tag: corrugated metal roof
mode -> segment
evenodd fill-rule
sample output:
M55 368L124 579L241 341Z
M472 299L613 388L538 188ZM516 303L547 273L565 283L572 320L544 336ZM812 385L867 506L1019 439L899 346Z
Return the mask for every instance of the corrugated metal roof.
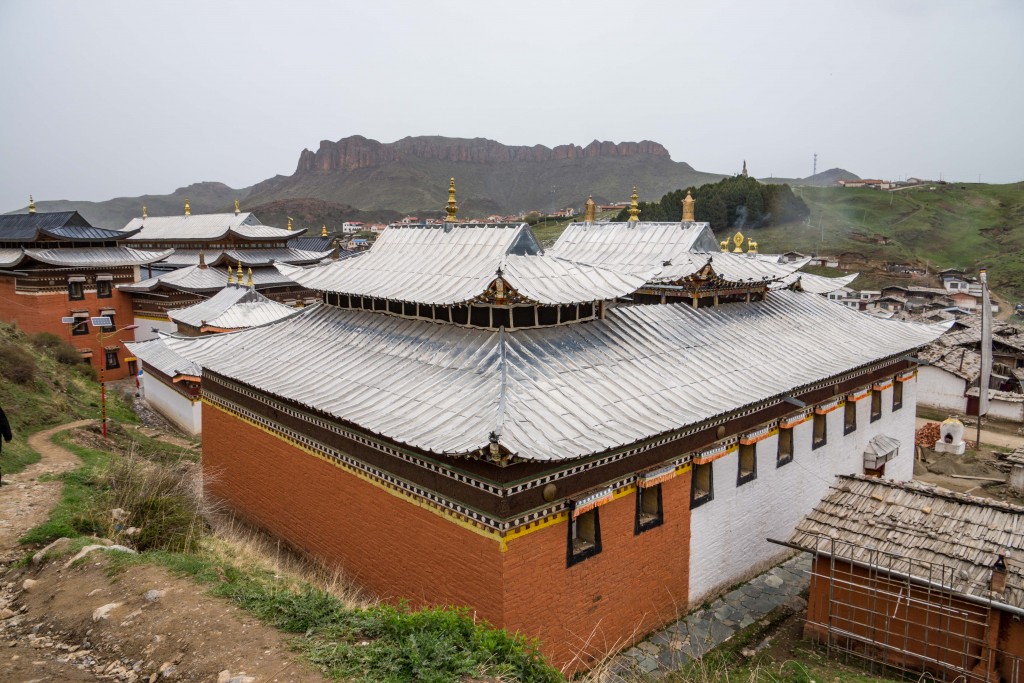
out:
M666 261L682 260L683 255L692 251L717 251L719 245L707 222L649 222L581 223L569 223L551 249L547 250L547 254L589 264L620 268L660 266Z
M201 374L200 366L188 360L169 348L165 342L166 337L161 336L154 339L140 342L126 342L125 345L134 356L141 360L144 365L152 367L173 379L178 375L197 376Z
M871 564L878 563L880 571L891 571L938 583L953 592L996 601L1016 607L1024 607L1024 577L1018 556L1024 549L1024 508L1006 503L935 488L916 482L895 482L859 476L839 476L830 492L797 526L789 541L800 547L825 553L832 553L832 539L836 539L835 557ZM1015 556L1007 561L1006 590L1001 594L989 592L989 583L998 555ZM942 572L935 565L948 568Z
M42 231L48 235L60 240L88 241L111 241L125 239L125 234L119 230L88 226L66 225L52 228L47 228Z
M189 325L199 328L205 325L225 329L239 329L267 323L295 313L297 309L272 301L252 288L240 285L228 285L210 298L192 306L168 311L168 316L172 321Z
M8 248L6 249L0 249L0 268L7 268L15 266L23 260L24 256L24 251L20 248Z
M129 292L142 292L151 291L163 286L173 289L192 292L202 292L217 291L228 285L228 272L226 267L221 268L188 266L135 283L118 285L119 290ZM253 280L257 289L292 284L294 282L273 268L264 267L262 268L253 268ZM248 278L247 271L242 277Z
M224 238L230 233L249 239L291 239L302 234L303 230L290 231L260 224L255 215L249 212L242 212L237 214L231 213L164 216L135 217L123 228L123 232L138 231L123 239L146 242L193 240L214 240Z
M89 226L88 222L79 214L75 211L64 211L62 212L46 212L24 213L0 215L0 241L33 241L37 239L40 232L47 229L57 228L67 225Z
M829 277L803 272L795 272L782 279L776 287L788 287L799 279L801 288L807 292L822 295L841 289L847 286L860 275L856 273L838 277Z
M319 236L309 236L305 237L300 237L289 240L288 245L291 248L306 251L315 251L319 252L332 250L333 247L334 237L330 236L325 237Z
M492 431L516 458L543 461L571 459L632 443L778 396L892 355L909 351L937 337L946 327L875 320L808 293L781 291L761 302L695 309L685 305L614 307L603 320L549 328L489 331L320 305L280 322L236 333L167 341L173 350L220 374L354 423L369 431L427 451L457 455L472 454L487 446Z
M774 282L786 277L805 265L807 261L780 263L774 260L760 258L755 254L740 254L724 252L710 252L695 251L677 255L662 263L660 271L648 280L653 283L663 283L676 281L696 273L710 262L713 269L717 274L727 280L734 282L761 281Z
M438 305L458 304L471 301L484 294L499 274L522 295L542 304L565 304L610 299L632 293L644 283L644 278L539 254L539 245L526 225L450 224L446 226L393 226L383 233L369 251L355 257L307 269L281 265L277 268L290 278L311 289Z
M300 265L316 263L331 255L332 251L313 252L289 248L279 249L256 249L202 250L205 262L209 267L230 263L235 266L240 260L244 267L266 266L273 262ZM162 262L170 265L181 266L198 265L201 251L197 249L175 249L175 253Z
M29 257L46 264L69 267L87 267L91 268L112 267L153 263L171 255L173 250L154 251L140 250L124 247L87 247L83 248L31 249L25 249L25 254Z

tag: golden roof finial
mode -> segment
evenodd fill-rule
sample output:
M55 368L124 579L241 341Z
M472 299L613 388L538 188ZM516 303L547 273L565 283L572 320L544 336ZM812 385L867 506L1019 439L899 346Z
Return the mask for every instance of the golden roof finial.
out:
M720 246L721 252L728 252L729 250L729 244L730 240L727 239L720 242Z
M458 209L455 197L456 191L454 178L452 177L450 181L450 185L448 191L448 199L445 211L446 211L446 215L445 222L455 223L457 219L456 218Z
M732 253L742 253L742 245L744 241L744 237L740 231L737 231L733 237L733 242L735 246Z
M747 240L748 253L753 254L758 254L758 246L757 242L752 239L748 237Z
M238 284L242 284L243 275L243 271L241 262L239 260L237 268L237 278Z
M36 208L33 197L30 193L30 199L28 207L28 213L31 214L35 214L36 212Z
M148 217L147 210L147 206L143 204L142 209L142 218L144 219Z
M292 221L293 220L290 216L288 217L287 218L287 228L288 232L293 230Z
M232 269L229 264L227 269L229 277L228 279L228 283L229 285L233 285L235 283L234 274Z
M584 222L591 223L596 220L596 205L591 194L586 202L584 218Z
M640 219L638 217L641 211L638 207L638 195L636 186L634 186L631 198L631 204L628 211L629 215L628 222L636 222Z
M686 196L682 202L683 207L682 214L682 221L686 222L687 221L691 222L695 221L694 209L695 202L688 190Z
M240 204L238 199L234 199L234 212L237 216L240 212Z
M186 216L190 216L190 204L188 199L186 199L185 202L185 214Z
M252 267L248 268L248 275L246 284L250 287L254 286Z
M322 228L321 237L327 237L328 235L326 225L323 225Z

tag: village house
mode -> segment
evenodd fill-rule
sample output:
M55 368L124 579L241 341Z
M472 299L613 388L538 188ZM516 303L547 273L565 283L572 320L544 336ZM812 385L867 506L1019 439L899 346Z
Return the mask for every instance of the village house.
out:
M495 625L539 639L544 653L567 670L580 669L784 556L766 537L783 537L825 492L833 474L866 472L862 453L877 436L898 444L902 454L872 466L871 473L898 480L911 478L916 378L914 352L940 334L941 328L872 319L834 306L823 297L793 288L771 289L794 269L747 252L722 254L714 241L699 257L674 245L700 246L702 225L587 224L590 236L577 224L546 254L526 224L458 224L452 185L445 225L394 225L365 254L309 267L277 265L290 280L322 294L323 304L269 324L230 334L163 338L171 350L202 368L204 460L208 494L307 553L343 568L381 598L421 604L464 604ZM648 246L654 235L669 245L660 249Z
M125 232L94 227L77 212L37 212L31 199L28 213L0 215L0 320L11 323L28 332L49 332L78 348L83 360L102 371L107 379L117 379L135 373L135 359L125 354L120 342L133 339L131 330L121 330L133 323L131 300L117 288L139 280L141 268L172 255L174 249L147 251L124 245Z
M971 683L1020 680L1024 667L1024 583L1020 557L1024 547L1024 508L998 501L953 492L910 482L897 482L863 476L840 476L812 512L802 519L784 545L812 554L812 570L805 635L827 644L830 653L847 653L897 669L908 676Z

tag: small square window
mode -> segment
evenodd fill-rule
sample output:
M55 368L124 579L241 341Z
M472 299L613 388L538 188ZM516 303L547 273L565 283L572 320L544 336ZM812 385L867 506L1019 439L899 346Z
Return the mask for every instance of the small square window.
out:
M114 369L119 367L118 353L116 349L112 349L108 350L105 350L105 369Z
M663 522L662 485L658 484L651 487L643 488L637 487L637 502L635 528L635 535L661 525Z
M812 450L824 446L827 442L827 414L820 414L815 412L813 419L813 433Z
M571 566L601 552L600 527L598 509L594 508L580 515L571 518L569 524L569 532L567 554L567 566Z
M777 468L787 464L793 460L793 428L780 428L778 436Z
M709 462L704 464L697 464L693 467L691 483L691 509L713 500L713 462Z
M97 298L112 298L112 283L108 280L99 280L96 284Z
M893 385L893 395L892 410L896 411L901 409L903 404L903 393L904 383L896 380Z
M739 461L737 481L737 487L755 479L757 475L756 442L752 444L741 444L739 448Z
M87 335L89 332L89 323L88 318L78 318L76 317L71 329L71 334L75 336Z
M101 327L101 330L105 332L112 332L116 331L116 327L115 316L112 314L108 314L107 317L109 318L111 325Z
M845 403L844 414L844 436L857 430L857 402L848 399Z
M882 415L882 391L876 389L872 389L871 394L871 404L870 421L874 422L880 419Z
M68 295L70 300L84 300L84 287L81 281L68 282Z

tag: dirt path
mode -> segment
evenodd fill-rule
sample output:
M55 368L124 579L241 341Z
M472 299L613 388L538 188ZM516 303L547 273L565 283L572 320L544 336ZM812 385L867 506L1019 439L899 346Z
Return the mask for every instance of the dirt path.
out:
M983 424L981 431L981 440L983 445L987 445L1012 449L1024 447L1024 436L1020 435L1010 434L986 429ZM974 441L976 434L976 427L968 426L965 430L964 439ZM937 420L932 420L925 418L918 417L916 420L916 428L920 428L925 424L931 422L937 422Z
M43 474L57 474L78 467L78 457L50 440L55 433L95 422L87 419L40 432L29 438L29 445L42 456L40 461L5 479L0 491L0 681L120 681L126 683L157 681L257 683L276 681L281 683L322 682L326 680L291 652L287 637L221 599L208 596L202 588L153 564L135 565L113 576L107 569L108 553L98 550L74 566L64 557L11 569L11 561L24 557L26 550L16 541L24 532L45 520L61 494L61 481L38 481Z

